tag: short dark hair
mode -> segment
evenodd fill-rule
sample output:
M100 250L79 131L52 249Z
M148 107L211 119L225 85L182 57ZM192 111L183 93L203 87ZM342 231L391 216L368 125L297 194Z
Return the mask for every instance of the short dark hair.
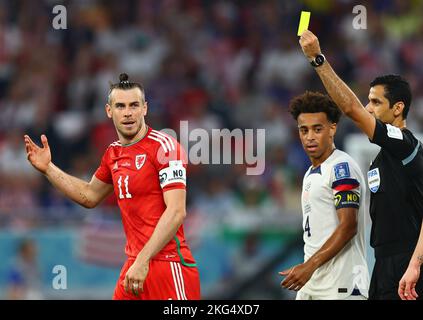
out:
M377 85L383 85L385 93L384 96L389 100L390 108L392 108L395 103L400 102L404 102L404 107L402 115L404 120L407 117L411 103L412 95L409 83L405 79L398 75L389 74L377 77L370 83L370 87L373 87Z
M111 101L111 94L113 90L114 89L129 90L135 88L139 88L141 92L143 100L144 98L145 100L145 95L144 88L140 83L132 82L129 81L129 75L125 73L121 73L119 76L119 82L117 83L110 83L110 85L108 95L108 102L110 105Z
M313 92L307 91L301 95L294 97L290 102L289 107L289 111L296 121L301 113L317 113L322 112L326 113L328 120L333 123L338 123L342 114L341 112L332 99L327 95L317 92Z

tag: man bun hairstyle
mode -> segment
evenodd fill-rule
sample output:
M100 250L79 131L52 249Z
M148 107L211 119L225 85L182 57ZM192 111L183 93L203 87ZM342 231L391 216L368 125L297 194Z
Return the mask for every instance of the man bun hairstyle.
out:
M110 83L108 95L108 103L111 104L111 94L114 89L125 90L129 90L135 88L139 88L141 92L143 102L145 99L145 94L143 86L139 83L135 82L131 82L129 81L129 77L127 73L121 73L119 76L119 82L117 83Z
M307 91L300 95L293 98L290 102L289 107L289 111L296 121L301 113L317 113L324 112L327 116L328 120L332 123L338 123L342 114L342 113L333 100L327 95L317 92L313 92Z
M129 83L129 76L125 73L121 73L119 76L120 83Z

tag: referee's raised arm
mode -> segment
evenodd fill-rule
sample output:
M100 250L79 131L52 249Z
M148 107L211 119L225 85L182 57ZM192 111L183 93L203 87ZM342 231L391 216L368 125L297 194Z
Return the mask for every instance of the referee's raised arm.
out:
M373 139L376 123L374 116L363 106L357 97L345 83L335 72L330 65L321 51L318 39L311 31L306 30L301 34L299 42L304 54L315 69L327 91L330 96L345 115L352 119L361 130L371 139Z

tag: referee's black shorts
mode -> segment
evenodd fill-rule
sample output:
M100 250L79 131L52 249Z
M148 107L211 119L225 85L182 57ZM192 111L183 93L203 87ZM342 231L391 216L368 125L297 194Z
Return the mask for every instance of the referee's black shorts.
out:
M396 254L388 256L377 257L373 271L369 291L369 300L400 300L398 293L399 282L406 270L412 256L413 252L407 252L405 253ZM416 286L416 291L419 296L417 300L423 300L423 274L421 274Z

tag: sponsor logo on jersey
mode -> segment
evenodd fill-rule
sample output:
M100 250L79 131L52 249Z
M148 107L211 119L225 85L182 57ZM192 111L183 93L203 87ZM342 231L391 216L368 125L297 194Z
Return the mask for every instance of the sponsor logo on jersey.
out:
M335 179L337 180L350 177L350 173L349 166L347 162L343 162L335 165L334 169L335 173Z
M140 155L136 155L135 160L135 165L137 169L137 170L141 169L145 162L146 158L146 154L142 154Z
M376 168L371 170L367 172L368 180L368 185L371 192L375 193L378 191L380 184L381 181L380 177L379 170L380 169Z

